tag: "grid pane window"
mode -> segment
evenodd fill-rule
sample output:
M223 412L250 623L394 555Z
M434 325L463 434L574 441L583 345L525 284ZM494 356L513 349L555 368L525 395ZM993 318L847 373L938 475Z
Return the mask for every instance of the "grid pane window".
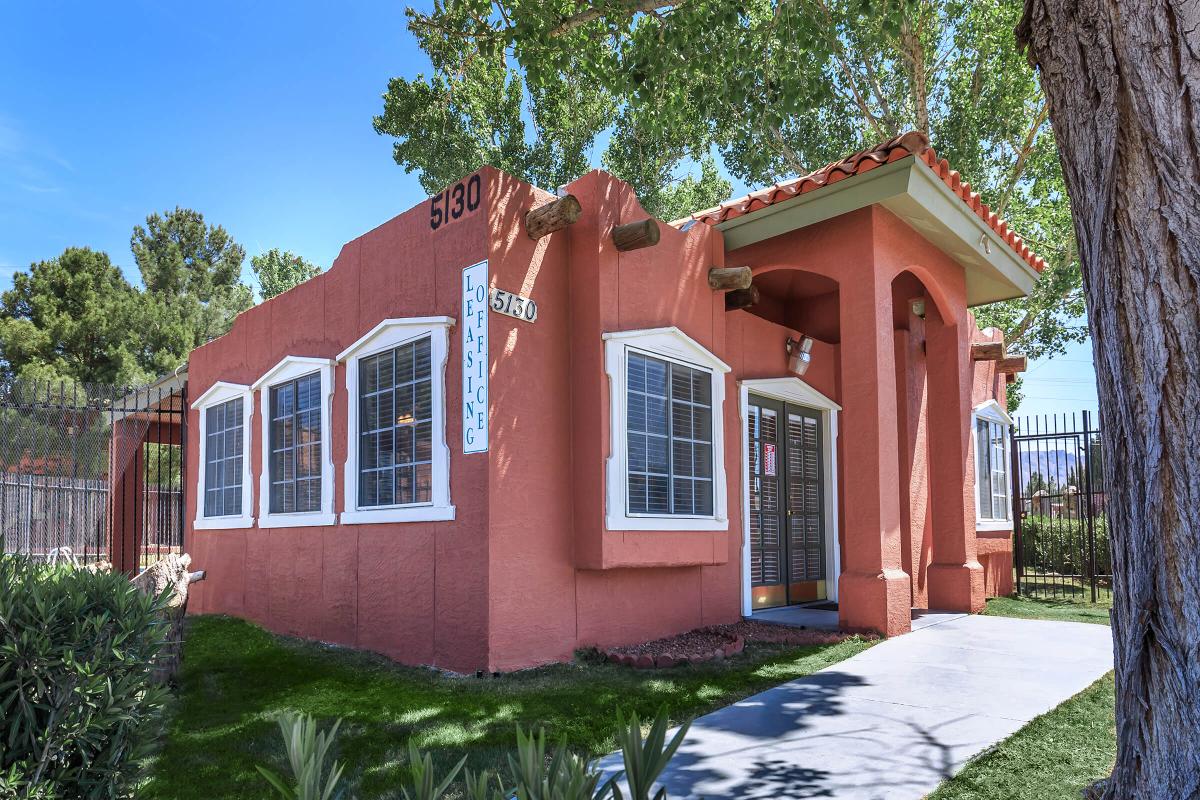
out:
M1005 426L1000 423L978 417L976 421L976 474L978 515L981 520L1005 521L1010 518L1008 463L1008 445Z
M428 503L432 501L432 404L431 339L426 337L382 353L359 360L359 508Z
M627 361L627 470L629 513L692 516L711 516L713 512L713 474L711 373L630 351Z
M242 511L242 486L244 450L243 399L237 398L205 409L205 476L204 517L214 517L240 515Z
M320 399L322 382L318 372L270 388L270 507L270 513L299 513L320 511L321 507L321 441L322 437Z

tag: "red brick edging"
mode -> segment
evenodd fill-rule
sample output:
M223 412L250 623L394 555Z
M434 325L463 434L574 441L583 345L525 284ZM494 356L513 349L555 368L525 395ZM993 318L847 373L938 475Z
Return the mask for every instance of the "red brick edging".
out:
M639 669L668 668L719 660L741 653L745 647L744 637L738 635L723 646L703 655L691 656L676 656L669 654L661 654L655 657L648 654L634 655L622 652L620 648L614 648L602 651L602 655L610 662Z

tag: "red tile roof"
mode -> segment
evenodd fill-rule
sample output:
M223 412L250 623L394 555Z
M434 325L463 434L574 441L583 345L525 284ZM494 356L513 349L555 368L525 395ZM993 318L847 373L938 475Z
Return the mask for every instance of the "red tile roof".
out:
M1034 253L1009 227L1007 222L994 213L948 163L945 159L939 159L924 132L910 131L872 148L856 153L804 176L782 182L712 208L692 214L691 219L711 225L751 213L757 210L909 156L915 156L924 161L969 208L995 231L1024 260L1039 273L1045 268L1045 261Z

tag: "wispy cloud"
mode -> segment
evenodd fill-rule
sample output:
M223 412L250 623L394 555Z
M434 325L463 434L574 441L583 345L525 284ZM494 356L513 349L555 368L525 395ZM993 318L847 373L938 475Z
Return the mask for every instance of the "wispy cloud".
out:
M74 170L73 166L45 143L33 139L23 134L18 126L10 120L0 117L0 176L4 183L17 190L33 194L55 193L63 190L57 179L63 171L70 172Z

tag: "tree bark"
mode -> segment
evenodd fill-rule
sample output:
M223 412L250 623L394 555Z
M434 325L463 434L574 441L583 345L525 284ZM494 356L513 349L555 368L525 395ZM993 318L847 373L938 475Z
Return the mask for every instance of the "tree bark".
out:
M1200 11L1196 0L1154 0L1123 4L1115 0L1028 0L1017 35L1039 70L1061 156L1080 252L1097 374L1114 575L1113 633L1116 670L1118 757L1111 778L1098 790L1101 797L1174 800L1200 797L1200 290Z
M581 205L574 195L567 194L533 209L526 214L525 221L527 234L530 239L537 240L544 236L562 229L577 221L581 213Z

